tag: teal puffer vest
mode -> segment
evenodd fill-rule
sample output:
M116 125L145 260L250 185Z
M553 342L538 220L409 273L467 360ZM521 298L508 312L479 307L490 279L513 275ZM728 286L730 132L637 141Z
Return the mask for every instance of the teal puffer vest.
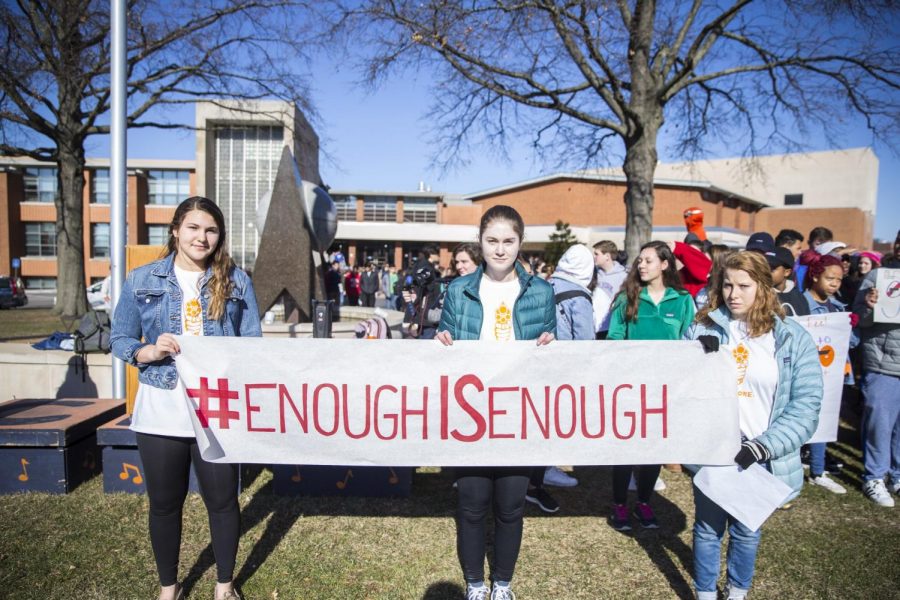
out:
M529 340L538 338L544 332L556 333L556 316L553 287L546 281L528 274L518 263L516 269L520 285L520 291L513 309L513 326L516 340ZM480 300L479 289L484 268L480 267L474 273L458 278L449 285L445 295L441 319L438 331L449 331L454 340L479 340L483 317L483 308Z

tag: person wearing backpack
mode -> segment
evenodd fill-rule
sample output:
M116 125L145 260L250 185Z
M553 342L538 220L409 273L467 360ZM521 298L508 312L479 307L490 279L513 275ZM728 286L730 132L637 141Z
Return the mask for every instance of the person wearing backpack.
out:
M177 207L170 225L165 257L129 272L114 313L111 342L113 355L139 369L139 383L131 426L135 432L150 504L149 531L160 583L159 600L183 599L184 591L177 579L181 538L182 509L187 494L190 468L193 464L207 511L217 574L214 600L240 600L232 583L240 532L240 514L238 502L238 465L206 462L200 455L190 417L185 388L175 368L174 357L181 351L175 335L261 337L260 319L253 286L247 274L236 267L228 253L224 216L218 206L209 199L191 196Z

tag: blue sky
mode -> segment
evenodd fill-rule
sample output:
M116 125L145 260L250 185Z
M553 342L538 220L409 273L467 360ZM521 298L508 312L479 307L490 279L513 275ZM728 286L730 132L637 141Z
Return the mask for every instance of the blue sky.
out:
M413 191L422 180L435 191L450 193L469 193L527 179L548 173L533 156L526 140L512 147L508 162L493 154L475 155L467 166L446 174L428 168L431 154L429 124L424 120L429 104L429 82L411 77L392 79L375 92L363 90L354 83L354 74L349 71L336 71L330 67L318 69L324 74L313 86L313 101L321 115L316 127L323 147L320 170L325 182L333 188L397 191ZM880 162L877 216L875 223L875 237L893 240L900 222L900 158L883 144L874 143L874 147ZM135 129L128 133L128 154L132 158L194 159L194 133L182 131ZM835 149L873 145L872 137L861 126L838 140ZM88 141L88 157L109 155L107 139L95 138ZM193 108L181 108L167 116L175 121L194 123ZM809 142L813 150L830 149L823 143ZM667 162L677 160L661 151L660 159ZM725 157L729 154L711 154L710 158Z

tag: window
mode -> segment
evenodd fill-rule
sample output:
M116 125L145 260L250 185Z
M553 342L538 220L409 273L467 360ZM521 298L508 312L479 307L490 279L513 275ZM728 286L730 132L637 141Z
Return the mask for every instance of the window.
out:
M49 290L56 289L56 278L52 277L23 277L26 289L32 290L43 289L47 289Z
M25 202L44 202L51 203L56 200L58 188L57 181L57 169L49 167L27 167L24 172Z
M91 256L94 258L109 258L110 254L110 223L93 223L91 226Z
M190 172L178 170L149 170L148 175L148 204L155 205L176 205L190 196Z
M784 205L802 205L803 201L803 194L786 194L784 197Z
M364 199L364 220L372 222L396 222L396 198L384 196L374 196Z
M166 245L168 241L168 225L147 225L147 243L150 245Z
M110 200L110 192L109 169L95 169L92 174L91 187L90 202L100 204L109 204Z
M437 217L437 204L435 199L429 198L413 198L404 200L403 221L411 223L436 223Z
M333 199L335 203L338 221L356 221L356 202L357 200L355 196L334 196Z
M26 256L35 257L56 257L56 227L55 223L49 222L40 222L38 223L25 223Z

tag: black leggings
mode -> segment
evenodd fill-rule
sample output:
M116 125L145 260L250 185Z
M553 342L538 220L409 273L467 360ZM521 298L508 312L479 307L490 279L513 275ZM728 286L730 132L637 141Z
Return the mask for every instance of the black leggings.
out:
M612 474L613 484L613 499L616 504L625 504L627 500L627 492L632 470L634 470L637 484L637 491L638 501L642 503L648 503L653 493L655 484L660 472L661 465L642 465L638 466L624 465L613 466Z
M484 581L484 562L486 550L486 521L488 511L493 503L494 521L494 554L492 577L494 581L511 581L521 545L525 499L532 467L466 467L456 469L458 488L457 532L457 550L465 580L469 583Z
M240 514L238 502L238 466L234 464L216 464L204 461L201 457L195 438L173 437L138 433L136 437L143 468L149 500L149 531L161 586L176 584L178 568L182 526L182 508L188 491L190 467L193 462L203 500L207 509L213 550L217 567L217 582L226 583L232 581L240 532Z

